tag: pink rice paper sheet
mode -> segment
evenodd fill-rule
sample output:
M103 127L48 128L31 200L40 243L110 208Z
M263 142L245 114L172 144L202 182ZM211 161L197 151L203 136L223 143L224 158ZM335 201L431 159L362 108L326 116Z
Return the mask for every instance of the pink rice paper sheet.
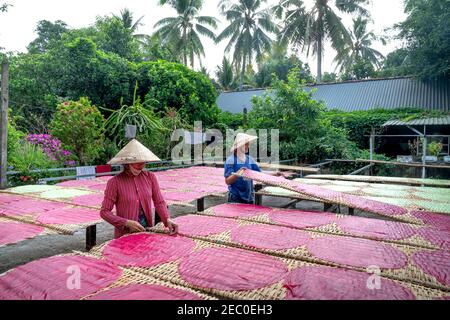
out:
M129 267L150 267L166 263L180 259L182 257L191 253L195 246L194 240L178 236L171 236L159 234L153 234L142 233L125 236L112 241L103 249L103 256L109 261L117 265Z
M421 227L416 231L419 236L433 244L441 248L446 250L450 250L450 232L445 231L436 229L429 227Z
M401 269L408 265L408 257L400 250L390 245L371 240L348 237L330 237L326 236L324 237L316 238L307 244L308 251L316 258L336 264L359 268L368 268L371 266L377 266L383 269Z
M185 290L172 288L160 285L134 284L130 284L125 286L115 288L102 291L89 298L88 300L203 300L202 298L190 292Z
M276 210L269 213L270 222L280 225L292 227L300 229L310 228L314 228L330 224L337 221L336 215L325 212L313 212L297 210Z
M411 258L415 265L416 265L427 274L431 275L438 281L445 286L450 287L450 252L448 251L441 250L432 252L430 251L422 251L414 253Z
M162 193L164 198L166 201L179 202L189 203L205 196L204 194L194 191L182 192L184 191L167 191Z
M121 276L122 272L118 267L108 262L93 258L87 257L66 255L68 256L58 256L37 260L11 270L0 276L0 300L73 300L80 299L85 296L91 294L112 284ZM77 282L77 274L81 276Z
M36 216L41 213L48 211L60 209L65 208L66 204L58 202L29 198L22 198L22 199L4 204L0 204L0 216L13 217L11 218L18 217L29 215Z
M254 217L265 214L268 214L274 211L272 208L257 205L241 204L229 204L227 203L210 208L210 210L215 216L235 218L245 217L246 218Z
M258 172L252 170L248 170L244 168L237 174L245 178L258 181L270 185L290 190L308 196L329 202L343 205L364 211L392 217L407 214L407 210L401 207L384 203L378 201L367 199L353 195L348 194L341 192L329 190L318 186L308 185L278 177L268 175Z
M265 287L280 281L286 276L288 269L284 262L274 257L255 252L234 248L224 248L213 247L200 250L183 257L178 269L181 278L190 284L197 287L229 291L237 291L252 290Z
M414 211L410 214L421 221L425 224L434 228L449 232L450 232L450 216L447 215L430 212L420 211Z
M293 270L289 273L285 280L284 285L287 291L286 299L289 300L415 300L416 298L410 289L394 281L380 277L378 278L379 284L373 283L369 281L372 274L351 270L321 266L304 266Z
M92 207L97 208L101 208L102 203L104 198L104 194L92 194L88 195L85 195L73 198L71 202L72 204L82 206Z
M87 188L94 185L97 185L103 182L102 180L92 179L88 180L70 180L66 181L56 184L57 186L74 188L78 188L82 187L83 188Z
M23 196L13 194L5 193L0 193L0 206L13 202L22 200L27 198Z
M417 234L416 229L409 225L404 223L380 220L360 217L345 217L337 221L339 228L343 231L350 234L359 236L372 238L382 240L398 240L405 239Z
M37 217L36 221L42 224L51 225L65 225L95 223L102 221L98 210L96 210L85 208L79 208L75 207L73 208L67 208L49 211L42 213Z
M182 235L203 237L218 234L229 231L239 225L238 221L231 219L226 219L209 216L189 215L178 217L173 220L179 225L179 234Z
M291 249L303 246L307 244L311 240L311 236L304 231L288 228L270 225L262 225L248 225L235 228L231 231L231 240L240 244L258 249L281 250Z
M6 245L17 243L24 240L33 238L43 233L45 230L43 227L30 224L21 223L17 222L8 222L0 221L0 247Z
M92 185L88 187L88 189L96 191L104 192L106 189L107 184L95 184L97 185Z

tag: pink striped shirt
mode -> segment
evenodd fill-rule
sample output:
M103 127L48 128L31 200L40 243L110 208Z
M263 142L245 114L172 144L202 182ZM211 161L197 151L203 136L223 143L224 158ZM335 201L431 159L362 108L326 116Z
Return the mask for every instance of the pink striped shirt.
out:
M110 179L107 184L100 214L103 219L111 224L115 227L115 238L118 238L125 234L130 233L126 225L127 220L131 220L138 221L140 203L141 204L149 225L153 225L152 204L152 199L157 213L166 227L170 214L160 189L156 176L152 172L143 171L136 177L130 171L125 171ZM114 205L116 206L116 215L112 213Z

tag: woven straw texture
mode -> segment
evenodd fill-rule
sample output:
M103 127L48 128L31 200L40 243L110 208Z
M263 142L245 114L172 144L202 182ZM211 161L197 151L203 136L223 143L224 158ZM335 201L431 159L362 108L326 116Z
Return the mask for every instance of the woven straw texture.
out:
M268 211L262 207L252 205L230 204L224 204L209 208L205 212L196 214L211 216L232 218L244 221L256 222L327 234L336 235L342 235L388 242L422 248L450 250L450 233L444 230L441 230L426 226L421 226L393 221L387 221L360 217L339 215L326 212L313 212L298 210L274 209Z
M362 271L366 271L370 266L379 266L382 275L393 279L405 281L443 290L450 290L450 282L448 278L450 270L450 252L448 251L426 249L371 240L351 237L333 235L307 231L246 221L241 221L239 226L223 231L209 226L223 225L222 218L211 217L209 222L205 224L203 229L211 228L211 234L200 233L194 228L187 227L179 230L182 235L244 249L257 251L284 258L296 259L302 261ZM419 263L417 255L436 255L435 259L421 259ZM192 216L186 219L193 219L192 226L196 220L202 220L203 217ZM163 228L159 225L155 230L163 233ZM447 257L449 261L445 261Z
M369 299L371 298L360 289L361 285L357 279L364 276L365 282L370 275L364 272L351 271L347 268L343 269L305 261L280 257L279 252L275 255L264 253L257 250L221 244L217 239L207 240L193 239L196 245L193 250L182 257L171 261L147 267L125 267L133 272L148 275L161 280L170 282L176 285L193 289L224 299L310 299L315 297L292 295L292 273L307 268L325 270L330 274L343 270L348 270L350 279L338 284L337 278L321 279L316 279L328 285L327 293L323 292L321 297L336 299ZM380 281L388 282L397 289L391 290L377 299L433 299L443 297L448 294L444 291L404 281L389 279L383 274ZM91 253L101 259L105 259L104 253L112 242L110 242L92 249ZM346 292L343 296L338 293Z
M348 181L367 182L390 183L402 184L411 185L425 185L429 186L450 187L450 180L434 179L405 178L395 177L373 176L347 175L309 175L305 178L314 179L344 180Z

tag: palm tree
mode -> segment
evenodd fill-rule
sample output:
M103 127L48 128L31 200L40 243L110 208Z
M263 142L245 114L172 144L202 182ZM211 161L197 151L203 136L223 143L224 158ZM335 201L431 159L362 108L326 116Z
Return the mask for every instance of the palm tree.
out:
M265 51L269 51L273 42L267 33L274 33L279 32L276 24L272 22L272 18L267 10L261 9L261 5L266 0L239 0L237 4L232 4L227 7L224 14L229 24L221 33L217 38L217 43L229 37L230 39L224 52L230 52L234 46L233 61L236 67L240 69L240 89L242 89L246 66L252 62L254 55L258 60Z
M218 82L219 85L222 90L231 90L233 86L235 78L234 77L233 69L232 65L228 59L224 56L223 59L222 64L221 66L217 66L216 75Z
M384 38L378 38L373 31L367 31L369 20L360 16L353 20L353 28L349 32L352 40L348 43L339 51L334 60L340 68L340 72L344 72L347 70L358 61L364 60L369 62L374 66L378 68L381 66L381 62L384 57L380 52L371 47L373 41L381 40L384 45L385 43Z
M125 8L120 11L120 16L114 15L113 16L121 21L122 21L123 25L126 29L130 30L133 37L137 40L142 44L143 41L146 36L147 35L141 34L135 34L135 33L140 26L143 25L141 21L144 17L145 16L141 16L138 20L134 21L133 18L133 14L129 9Z
M200 35L215 40L216 36L214 32L209 27L216 29L218 20L216 18L208 16L200 16L199 11L203 1L195 0L176 0L169 1L165 0L161 0L160 4L169 3L177 12L178 16L174 17L163 18L154 25L158 29L155 33L159 36L163 43L172 43L181 56L184 64L187 65L189 60L192 68L194 68L194 58L197 57L199 58L205 55L203 44L200 39Z
M351 39L347 30L341 21L341 18L337 15L336 10L343 13L352 13L357 12L364 16L369 16L368 11L361 6L368 3L368 0L315 0L311 9L306 10L301 0L281 0L279 4L274 7L274 13L280 14L285 10L284 27L280 34L280 38L307 49L307 56L311 51L317 58L317 82L321 82L322 74L322 66L323 48L325 41L329 39L333 48L338 51L342 49ZM331 6L334 4L335 9Z

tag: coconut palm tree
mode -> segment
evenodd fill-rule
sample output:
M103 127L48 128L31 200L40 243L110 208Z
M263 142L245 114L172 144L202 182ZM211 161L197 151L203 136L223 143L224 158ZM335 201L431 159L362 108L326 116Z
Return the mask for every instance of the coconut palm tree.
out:
M240 0L235 4L229 5L223 13L230 24L217 36L217 43L228 38L230 39L226 47L225 52L230 52L234 47L233 60L233 64L240 69L240 89L242 89L244 77L247 65L252 63L254 56L259 59L265 51L269 51L273 40L268 36L279 31L276 24L272 22L272 18L268 10L262 9L261 6L265 0Z
M146 35L142 34L137 34L135 33L140 26L143 25L141 21L144 17L145 16L141 16L138 20L134 21L133 13L129 10L129 9L125 8L120 11L120 15L114 15L114 17L122 21L123 25L125 28L130 30L134 38L140 42L142 44Z
M292 44L306 48L308 56L311 53L317 57L317 82L321 82L322 74L322 60L324 51L323 49L325 41L330 40L333 48L338 51L344 47L346 43L351 41L350 35L336 12L349 13L357 12L361 15L368 16L368 12L362 5L367 4L369 0L314 0L313 6L308 11L304 6L302 0L281 0L279 4L274 7L274 12L279 15L285 11L284 22L284 27L280 34L281 39L290 41Z
M184 64L188 66L188 59L192 68L194 68L194 61L195 57L199 58L205 55L204 48L200 38L202 35L215 41L216 34L209 28L216 29L218 20L210 16L200 16L199 11L203 1L195 0L160 0L161 4L168 3L176 10L178 15L174 17L163 18L155 24L155 28L158 28L155 33L159 36L163 43L172 43L180 55Z
M216 73L217 81L219 85L222 90L232 90L235 79L232 65L229 60L225 57L223 57L222 65L218 66L217 67Z
M358 61L364 60L369 62L375 67L379 68L384 57L380 52L371 47L373 41L381 40L383 44L385 44L385 40L376 36L373 31L367 31L369 20L360 16L353 20L353 26L349 33L351 37L351 41L348 43L339 51L334 60L340 69L340 72L345 72Z

